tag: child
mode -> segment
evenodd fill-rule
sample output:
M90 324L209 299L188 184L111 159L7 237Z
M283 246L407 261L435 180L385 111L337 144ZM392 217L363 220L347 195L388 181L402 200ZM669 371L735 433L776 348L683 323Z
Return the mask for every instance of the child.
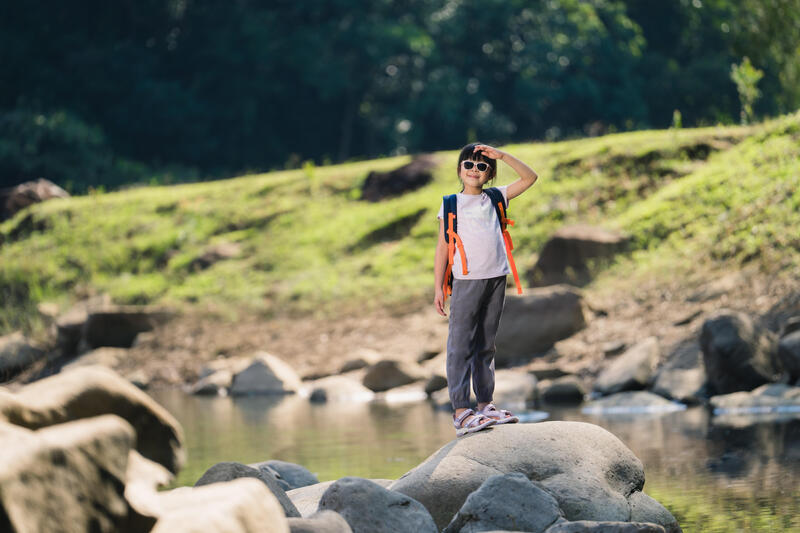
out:
M518 422L518 418L508 411L497 409L492 403L495 382L494 370L495 339L503 308L507 275L509 267L503 239L494 206L482 187L495 177L497 160L505 162L519 175L519 179L507 186L498 187L506 203L530 188L539 177L534 171L512 155L487 145L474 143L463 147L458 160L458 175L463 185L461 193L457 194L456 229L462 243L466 259L467 273L463 272L460 252L454 255L451 312L447 345L447 378L457 436L478 431L492 425ZM445 273L448 262L448 245L445 238L444 201L439 212L440 228L435 257L435 291L434 306L440 315L447 316L444 310L445 295L444 291ZM476 396L478 412L469 408L470 390L470 376Z

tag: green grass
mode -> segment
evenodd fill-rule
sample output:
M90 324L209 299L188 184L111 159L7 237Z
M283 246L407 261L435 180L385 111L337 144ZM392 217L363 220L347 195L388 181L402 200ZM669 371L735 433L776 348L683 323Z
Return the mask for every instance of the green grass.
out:
M437 229L436 215L441 196L460 189L455 173L456 151L437 153L441 162L432 183L416 191L377 204L359 200L361 184L370 170L390 170L409 159L401 157L248 176L214 182L162 187L148 187L47 202L33 206L0 226L0 331L36 329L35 305L41 301L57 301L65 307L79 295L104 290L118 303L153 303L221 310L227 317L247 312L267 316L289 313L330 314L423 302L431 298L433 252ZM622 230L632 235L634 252L604 272L602 279L629 279L643 273L759 264L765 268L797 269L800 264L800 113L752 126L635 132L567 142L511 145L503 148L531 165L542 177L533 188L511 203L510 216L518 221L512 230L518 266L523 274L534 266L537 252L557 227L578 221ZM242 253L201 270L193 262L212 245L238 242ZM497 184L508 184L517 176L501 162Z

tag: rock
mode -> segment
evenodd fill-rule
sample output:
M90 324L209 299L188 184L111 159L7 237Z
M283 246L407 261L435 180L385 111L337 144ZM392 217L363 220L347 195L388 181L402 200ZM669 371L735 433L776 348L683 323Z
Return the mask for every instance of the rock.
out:
M371 202L377 202L387 198L397 196L424 186L432 180L432 171L437 165L435 157L431 155L422 155L416 157L409 163L388 172L370 171L362 187L362 198Z
M304 389L309 395L310 401L320 403L324 402L339 403L358 403L371 401L376 394L367 388L358 381L348 376L339 375L335 375L308 382Z
M703 363L702 352L696 339L688 339L678 345L668 357L663 366L657 370L651 390L655 393L670 399L689 404L697 404L702 402L707 395L706 383L707 379Z
M660 356L659 341L654 337L649 337L631 348L610 363L600 374L594 384L594 390L602 394L611 394L622 391L643 389L649 384Z
M384 402L390 404L403 404L427 401L428 397L426 393L422 382L415 382L410 384L393 388L385 391L379 392L375 394L375 401Z
M790 334L800 330L800 316L793 316L786 321L781 330L780 337L782 338Z
M575 521L571 522L562 522L551 527L544 533L665 533L665 529L661 525L639 522L621 522L599 521Z
M264 465L268 466L277 472L286 483L288 484L289 488L284 490L290 490L320 483L316 476L303 466L288 462L277 460L270 460L265 462L252 465L250 466L257 467Z
M709 400L715 415L752 415L763 421L765 419L759 415L774 414L780 414L781 410L791 417L795 417L800 407L800 387L778 384L765 384L751 391L742 391L725 395L714 396Z
M540 385L541 390L540 395L540 399L544 402L550 404L559 404L576 405L582 403L587 392L580 379L575 376L565 376Z
M780 365L777 359L777 339L775 335L763 328L756 326L750 317L742 313L724 310L715 314L704 322L700 339L706 371L712 391L721 394L753 389L765 383L778 381L780 377Z
M201 369L197 378L200 380L213 374L220 371L226 371L234 375L246 369L253 361L251 357L219 357L206 363Z
M303 517L309 517L313 515L318 508L319 502L325 491L336 481L334 480L319 483L287 491L287 495L292 501ZM392 484L395 480L379 479L371 479L371 481L385 488Z
M607 342L601 345L601 349L605 356L612 356L617 355L623 352L627 347L626 343L619 341L610 341L612 342Z
M549 363L542 361L532 361L526 368L527 371L535 376L539 380L551 380L570 375L571 373L565 370L561 367L555 364Z
M631 495L629 499L631 513L630 522L651 523L658 524L664 528L667 533L681 533L681 528L672 514L658 502L643 492L638 492Z
M437 533L438 530L431 516L423 505L407 495L389 490L367 479L352 477L345 477L330 485L321 498L319 504L319 510L329 510L337 512L343 516L355 533Z
M291 533L352 533L352 530L346 520L338 513L331 511L320 511L307 518L290 518L288 521Z
M527 404L531 404L535 402L537 395L537 386L538 382L535 376L523 370L500 369L495 371L495 388L493 398L495 404L500 408L524 408ZM473 391L470 395L474 395Z
M183 433L177 421L162 407L146 394L110 370L102 367L91 366L78 368L37 381L22 388L15 394L0 392L0 419L30 429L37 429L80 419L109 414L114 414L126 420L136 430L136 449L145 457L162 465L174 474L179 470L185 460L185 452L182 447Z
M523 531L534 533L544 532L548 527L563 519L558 503L548 492L532 482L521 473L514 472L510 474L491 476L474 492L469 495L462 506L442 533L472 533L496 530Z
M446 377L439 374L433 374L427 381L424 388L425 392L428 396L432 395L435 391L441 390L447 387L447 381Z
M450 442L390 486L391 490L407 494L421 503L430 511L438 527L444 527L463 504L467 497L492 475L518 472L537 481L554 496L568 520L628 521L630 514L629 497L642 489L644 482L643 464L619 439L599 426L577 422L543 422L535 424L517 424L497 426Z
M0 220L11 218L18 212L31 205L55 198L66 198L70 196L66 191L52 182L42 178L37 179L39 180L25 182L17 185L3 195L4 202L0 207Z
M792 382L800 379L800 330L784 335L780 340L778 346L778 358L783 368L789 375Z
M194 395L217 396L226 396L233 382L233 373L228 370L219 370L200 379L191 386L189 392Z
M580 286L587 284L592 279L592 271L596 269L599 263L610 260L613 256L625 250L629 241L628 237L616 232L597 227L582 225L562 227L546 242L533 269L529 272L528 281L529 285L534 287L564 283Z
M344 362L339 371L340 373L344 373L369 367L377 362L381 359L381 354L376 351L367 349L359 349L353 357Z
M591 402L582 409L582 413L589 414L612 415L633 415L651 413L664 413L685 409L685 405L670 401L658 395L645 391L627 391L608 396Z
M151 533L184 533L193 532L248 533L289 533L289 525L279 503L264 484L253 479L245 478L193 488L184 487L157 494L154 506L159 519Z
M286 363L280 359L265 352L259 352L248 367L234 376L233 383L230 391L232 395L273 394L286 394L295 393L300 390L301 380L295 371Z
M195 487L216 483L227 482L235 479L244 478L251 478L258 479L267 486L281 506L286 517L299 517L300 513L288 497L275 478L265 474L259 469L239 463L233 462L222 462L214 465L207 470L195 484Z
M565 285L528 290L528 294L521 296L510 295L506 297L504 309L496 340L497 352L495 358L495 365L500 368L529 362L534 355L547 351L557 341L570 336L585 326L581 294L579 290Z
M143 370L139 369L131 372L124 375L124 378L132 384L141 390L146 390L150 387L151 379Z
M106 309L89 311L86 322L83 327L83 337L89 348L107 346L128 348L132 346L138 333L154 330L157 325L162 324L174 314L168 310L144 306L113 306Z
M84 309L74 309L61 316L56 321L57 336L56 343L64 355L70 356L78 353L83 332L84 325L88 317L88 312Z
M385 391L395 387L409 384L426 378L426 373L422 367L409 362L386 359L378 362L368 368L362 382L365 387L375 392Z
M107 415L53 426L33 432L0 423L0 526L3 531L64 531L66 526L71 531L115 532L124 530L128 519L129 507L124 495L128 456L136 440L133 428L118 416Z
M34 346L20 331L0 337L0 383L11 379L35 363L46 357L46 352L43 350Z

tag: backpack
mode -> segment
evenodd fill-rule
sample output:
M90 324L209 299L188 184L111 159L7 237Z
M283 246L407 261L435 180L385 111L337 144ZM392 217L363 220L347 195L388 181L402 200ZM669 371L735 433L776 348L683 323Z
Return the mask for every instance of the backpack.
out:
M444 236L448 246L448 264L445 271L443 291L445 301L452 292L453 275L452 270L456 248L460 254L463 276L468 273L463 243L457 233L457 194L452 194L443 197ZM503 196L499 189L493 187L483 190L488 195L493 204L504 241L508 260L515 282L518 294L523 294L517 270L512 254L513 242L507 229L507 225L514 225L514 221L506 218L506 209L507 205Z

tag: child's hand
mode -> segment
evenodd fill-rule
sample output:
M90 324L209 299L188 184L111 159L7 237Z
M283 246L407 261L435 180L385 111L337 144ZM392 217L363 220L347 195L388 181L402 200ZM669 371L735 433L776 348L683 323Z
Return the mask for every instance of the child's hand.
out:
M437 288L435 291L434 305L436 310L439 314L443 316L447 316L444 310L444 296L442 288Z
M505 154L505 153L497 149L487 145L480 144L475 146L474 152L481 152L487 157L497 160L502 160Z

